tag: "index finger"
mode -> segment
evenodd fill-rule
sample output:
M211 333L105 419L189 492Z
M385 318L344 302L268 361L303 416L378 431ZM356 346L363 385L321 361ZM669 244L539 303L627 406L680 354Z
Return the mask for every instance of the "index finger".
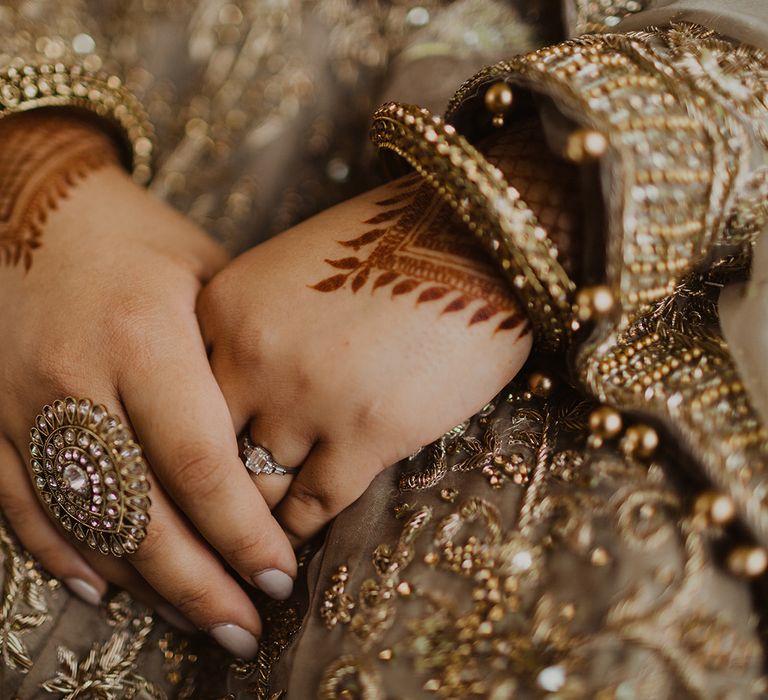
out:
M122 400L157 477L201 534L242 577L273 597L286 598L291 592L297 568L295 556L287 536L272 515L239 456L235 431L226 403L213 375L195 322L194 330L178 327L163 339L155 340L143 365L126 373L118 386Z

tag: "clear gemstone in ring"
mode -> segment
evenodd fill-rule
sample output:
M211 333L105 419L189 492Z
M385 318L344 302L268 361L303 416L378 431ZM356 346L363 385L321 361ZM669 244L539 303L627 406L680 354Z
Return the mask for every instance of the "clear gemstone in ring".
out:
M255 444L247 437L243 437L241 457L247 469L255 475L267 475L271 474L284 475L294 475L300 470L296 467L287 467L277 462L272 455L270 451L260 445Z

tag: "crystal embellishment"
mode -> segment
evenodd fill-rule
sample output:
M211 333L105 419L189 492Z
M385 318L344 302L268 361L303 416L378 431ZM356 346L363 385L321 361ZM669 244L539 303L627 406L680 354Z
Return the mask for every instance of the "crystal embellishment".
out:
M87 473L79 466L73 463L70 463L63 467L62 478L65 484L70 490L83 497L87 497L90 492Z

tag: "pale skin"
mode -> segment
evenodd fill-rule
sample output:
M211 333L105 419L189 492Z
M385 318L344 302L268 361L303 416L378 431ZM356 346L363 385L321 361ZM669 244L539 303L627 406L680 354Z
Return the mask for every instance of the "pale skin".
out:
M463 310L445 314L436 302L416 303L416 294L393 294L391 287L322 293L311 286L330 274L324 260L343 257L338 241L355 238L397 188L394 183L332 208L229 263L221 250L194 224L133 183L120 166L112 162L87 175L49 215L31 265L0 268L0 334L0 508L24 546L58 579L87 583L97 601L110 582L126 588L176 624L206 630L236 655L253 656L262 623L246 591L252 585L275 597L289 596L297 564L291 547L310 538L363 492L376 474L477 411L519 371L533 340L524 323L499 331L491 321L468 324L484 299L472 298ZM90 397L122 416L143 444L151 467L152 505L148 536L135 555L117 561L75 544L53 524L35 496L25 467L29 428L43 404L67 395ZM238 456L237 435L245 430L286 466L302 466L298 477L250 477ZM483 262L477 275L499 275ZM511 293L506 292L507 311L516 308ZM457 222L456 236L468 235Z

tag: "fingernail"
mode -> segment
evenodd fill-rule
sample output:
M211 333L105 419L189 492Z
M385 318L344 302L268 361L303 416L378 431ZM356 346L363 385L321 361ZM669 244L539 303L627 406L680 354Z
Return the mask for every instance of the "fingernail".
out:
M232 624L219 624L210 629L211 636L224 648L232 654L238 657L246 659L250 659L254 658L258 650L258 642L255 636L239 626Z
M155 607L155 612L167 622L174 627L184 632L191 634L197 631L196 629L189 620L188 620L173 607L169 605L162 604Z
M290 597L293 590L293 580L285 572L273 568L261 571L253 575L253 582L265 593L272 598L279 600L284 600Z
M79 578L71 577L63 580L65 584L70 590L73 593L82 600L90 605L97 606L101 603L102 596L96 588L84 580Z

